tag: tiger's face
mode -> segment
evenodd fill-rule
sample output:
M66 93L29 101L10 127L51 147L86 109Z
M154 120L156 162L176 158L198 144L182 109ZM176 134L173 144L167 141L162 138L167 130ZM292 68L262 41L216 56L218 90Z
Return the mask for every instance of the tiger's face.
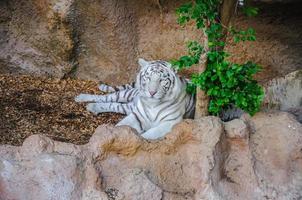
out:
M174 86L175 82L176 75L172 68L170 63L163 61L154 61L148 62L140 58L139 63L142 68L138 76L138 81L140 90L142 95L149 98L158 99L158 100L162 99L169 94Z

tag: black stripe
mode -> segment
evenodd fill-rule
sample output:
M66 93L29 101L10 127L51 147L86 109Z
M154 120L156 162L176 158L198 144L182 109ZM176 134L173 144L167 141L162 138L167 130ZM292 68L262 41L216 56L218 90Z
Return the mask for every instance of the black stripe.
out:
M191 101L191 95L189 101L186 105L186 109L185 107L186 113L189 107L190 109Z
M136 88L134 96L138 96L137 95L139 92L138 88L137 90Z
M119 102L120 94L120 92L117 92L116 95L116 102Z
M171 121L175 120L181 116L182 114L180 112L180 114L175 117L176 118L165 120L166 121ZM165 118L160 119L163 120Z
M141 80L142 76L141 72L139 78L139 82L140 86L139 84L140 87L142 82Z
M142 118L143 117L143 114L140 112L140 109L138 107L137 110ZM148 118L148 119L150 119ZM145 111L145 110L144 110ZM145 112L146 113L146 112ZM147 116L148 117L148 116Z
M186 98L186 96L185 94L182 98L182 99L177 98L175 99L174 99L173 103L172 103L165 107L166 108L168 109L169 107L173 105L175 101L181 102L185 99L183 98ZM155 119L156 120L159 115L159 112L160 112L165 108L162 109L158 112L158 113ZM161 121L164 117L168 116L166 115L162 118L161 117Z
M128 104L126 104L127 109L130 110L132 109L130 109Z
M135 117L139 123L139 125L141 129L142 130L143 130L141 122L136 114L133 112L133 113Z
M135 82L132 82L132 86L134 89L135 85Z
M195 97L196 99L195 95L191 95L190 108L189 110L191 111L192 110L195 108L195 104L196 100Z
M129 104L130 110L132 113L134 106L134 104Z
M124 114L128 114L127 113L122 103L121 105L120 105L122 109Z
M128 103L129 101L129 99L134 91L134 89L132 89L128 95L127 100Z
M125 91L123 97L124 98L126 98L126 95L128 91Z
M164 107L160 110L158 112L155 118L155 122L156 121L158 117L161 113L163 110L168 109L171 105L175 104L175 102L179 99L177 98L172 100L174 101L173 102L169 104L170 105Z
M144 106L142 106L142 108L144 112L145 114L146 112L146 116L150 122L151 121L152 121L149 116L147 112L146 111ZM140 113L142 117L144 116ZM138 108L137 110L140 112Z

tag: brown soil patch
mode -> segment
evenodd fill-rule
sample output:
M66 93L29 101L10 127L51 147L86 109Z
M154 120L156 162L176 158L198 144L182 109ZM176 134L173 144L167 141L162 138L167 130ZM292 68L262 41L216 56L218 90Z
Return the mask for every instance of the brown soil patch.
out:
M85 103L75 103L74 97L80 93L102 94L97 87L97 83L92 81L86 81L67 79L63 80L46 78L39 78L27 76L22 76L0 75L0 144L21 145L25 138L34 134L43 134L55 140L77 144L82 144L87 143L97 126L104 124L115 124L123 117L120 114L106 113L95 116L85 110Z

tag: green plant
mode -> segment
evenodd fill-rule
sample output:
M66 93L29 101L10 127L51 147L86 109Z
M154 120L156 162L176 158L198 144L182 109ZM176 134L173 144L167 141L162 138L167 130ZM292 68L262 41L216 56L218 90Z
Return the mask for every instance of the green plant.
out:
M217 115L224 108L232 104L253 115L259 110L264 94L262 87L254 80L253 75L260 71L260 66L249 61L243 64L238 64L232 63L227 60L228 54L223 50L225 45L225 33L231 34L235 42L248 41L256 41L254 29L250 28L246 30L239 30L234 27L227 27L221 24L219 10L221 4L221 0L196 0L185 4L178 8L176 12L178 16L178 23L183 26L190 20L195 20L196 28L202 30L207 39L207 44L202 45L196 41L192 41L187 44L188 50L188 55L180 57L179 59L171 61L172 65L179 70L190 67L199 63L201 55L205 55L206 59L206 68L204 72L197 74L193 74L191 78L192 84L188 86L188 90L192 92L196 86L205 91L210 98L209 107L208 106L209 113ZM253 16L258 13L258 9L245 7L242 10L249 16Z

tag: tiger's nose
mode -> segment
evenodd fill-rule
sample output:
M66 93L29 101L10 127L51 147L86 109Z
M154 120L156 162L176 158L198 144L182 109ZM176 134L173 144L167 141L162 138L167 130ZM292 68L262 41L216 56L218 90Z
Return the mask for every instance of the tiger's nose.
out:
M153 96L158 92L156 91L149 91L150 95Z

